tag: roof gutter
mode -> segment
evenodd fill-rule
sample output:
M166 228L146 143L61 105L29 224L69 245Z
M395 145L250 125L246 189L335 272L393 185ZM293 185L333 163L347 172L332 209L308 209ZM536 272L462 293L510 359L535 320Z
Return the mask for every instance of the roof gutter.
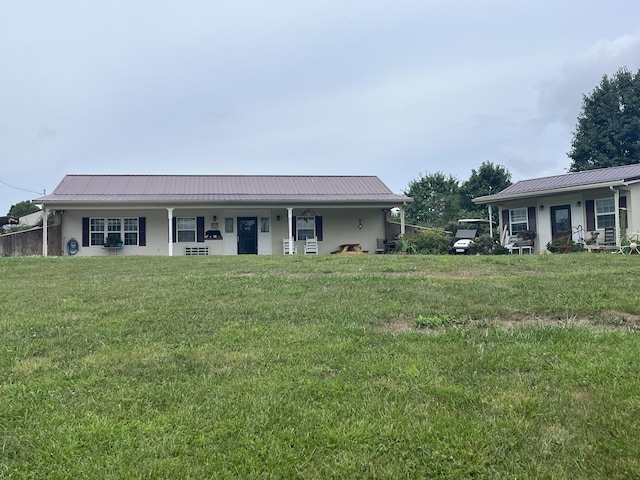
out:
M404 206L413 201L389 200L330 201L296 200L281 200L265 202L236 200L222 201L203 201L185 200L167 201L147 200L141 201L129 200L125 201L85 200L81 201L59 200L51 200L45 201L41 199L33 204L49 208L70 209L116 209L127 210L145 208L165 208L170 206L177 208L210 208L214 207L231 208L246 208L250 207L261 208L284 208L284 206L292 206L296 208L320 207L329 208L396 208Z

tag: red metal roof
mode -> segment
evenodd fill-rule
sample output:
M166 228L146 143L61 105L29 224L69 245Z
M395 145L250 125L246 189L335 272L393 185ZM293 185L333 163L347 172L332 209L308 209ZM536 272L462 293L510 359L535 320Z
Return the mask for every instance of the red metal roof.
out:
M516 197L542 195L552 191L559 191L573 189L591 188L595 186L636 181L640 179L640 163L628 165L598 169L547 177L522 180L510 186L496 194L477 198L473 202L480 203L488 203Z
M36 203L151 202L316 202L386 202L397 203L412 202L409 197L394 194L377 176L248 176L212 175L206 176L184 175L66 175L51 194L35 199Z

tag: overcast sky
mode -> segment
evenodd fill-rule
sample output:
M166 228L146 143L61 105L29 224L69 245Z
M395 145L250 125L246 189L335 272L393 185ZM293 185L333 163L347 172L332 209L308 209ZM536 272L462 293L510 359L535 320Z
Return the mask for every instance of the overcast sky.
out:
M570 162L567 156L583 93L590 93L603 76L625 66L636 72L640 66L640 3L636 0L458 0L236 0L136 1L0 0L0 214L5 214L12 204L51 192L66 173L220 174L376 174L397 194L422 174L442 172L464 180L485 161L505 165L515 180L564 173Z

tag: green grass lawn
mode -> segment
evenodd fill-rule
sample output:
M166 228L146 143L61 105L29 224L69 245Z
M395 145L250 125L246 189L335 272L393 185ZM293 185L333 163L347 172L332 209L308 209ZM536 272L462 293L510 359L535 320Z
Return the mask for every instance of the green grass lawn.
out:
M640 479L640 256L574 254L570 255L473 257L434 256L389 256L0 258L0 478L347 478Z

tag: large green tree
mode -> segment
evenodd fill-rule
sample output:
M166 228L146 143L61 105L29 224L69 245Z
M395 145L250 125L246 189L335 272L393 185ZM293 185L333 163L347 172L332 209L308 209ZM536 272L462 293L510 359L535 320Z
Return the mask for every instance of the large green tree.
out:
M8 213L8 215L15 217L19 217L25 215L36 212L41 209L35 205L30 201L23 201L16 204L12 205Z
M405 210L405 216L407 223L421 225L442 227L458 219L461 211L459 185L458 181L455 177L439 172L423 175L418 179L411 181L404 194L413 198L414 202L408 205Z
M640 70L634 73L623 67L610 77L604 75L599 85L588 95L583 95L582 107L573 137L571 151L567 154L572 160L570 171L574 172L606 167L640 163Z
M474 204L472 200L477 197L495 194L511 185L511 174L503 165L495 165L491 162L485 160L477 170L473 169L469 179L460 186L461 207L469 212L485 210L486 206L481 206Z

